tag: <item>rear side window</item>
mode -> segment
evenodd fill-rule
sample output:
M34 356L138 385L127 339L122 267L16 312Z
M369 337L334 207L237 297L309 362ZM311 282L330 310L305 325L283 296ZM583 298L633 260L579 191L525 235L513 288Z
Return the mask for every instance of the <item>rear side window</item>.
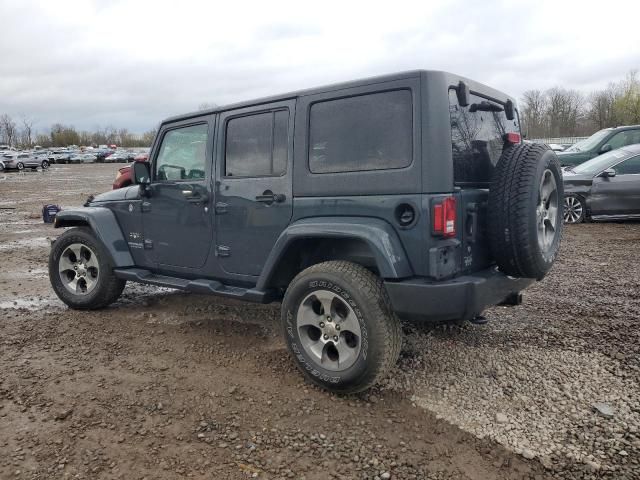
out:
M452 88L449 92L449 98L454 176L454 183L459 186L488 186L494 169L502 153L505 144L504 135L508 133L521 133L517 118L513 120L507 120L503 106L474 94L469 94L469 106L461 107L458 103L456 92Z
M310 108L309 168L312 173L332 173L404 168L411 164L413 147L412 95L409 90L389 91L315 103Z
M279 110L234 118L228 121L226 129L225 154L225 176L234 177L278 176L285 174L287 162L288 128L289 115L288 110Z

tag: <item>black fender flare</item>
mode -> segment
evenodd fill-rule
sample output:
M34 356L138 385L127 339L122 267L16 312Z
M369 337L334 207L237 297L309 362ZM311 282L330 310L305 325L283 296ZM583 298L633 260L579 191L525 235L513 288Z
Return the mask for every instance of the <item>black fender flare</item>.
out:
M400 239L392 226L388 223L380 219L359 217L316 217L296 221L288 226L280 235L273 248L265 264L256 286L258 290L268 288L271 280L282 258L286 255L288 247L298 239L322 239L335 238L356 239L364 241L374 254L376 265L381 277L387 279L397 279L414 276L410 263Z
M126 240L114 214L110 209L103 207L86 207L78 209L59 211L54 222L54 228L85 226L89 226L111 255L115 267L127 267L135 265Z

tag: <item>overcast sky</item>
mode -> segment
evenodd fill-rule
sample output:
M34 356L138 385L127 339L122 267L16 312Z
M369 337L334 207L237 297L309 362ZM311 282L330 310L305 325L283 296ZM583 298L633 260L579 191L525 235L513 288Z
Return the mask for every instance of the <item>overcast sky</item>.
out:
M163 117L197 109L202 102L226 103L367 76L417 68L447 70L467 76L519 97L527 89L559 85L588 92L623 78L630 69L640 69L640 0L612 0L605 2L527 0L508 2L490 0L459 2L439 0L370 2L328 1L212 1L58 0L54 1L0 0L0 113L31 116L40 132L56 121L84 129L110 125L140 132L153 128Z

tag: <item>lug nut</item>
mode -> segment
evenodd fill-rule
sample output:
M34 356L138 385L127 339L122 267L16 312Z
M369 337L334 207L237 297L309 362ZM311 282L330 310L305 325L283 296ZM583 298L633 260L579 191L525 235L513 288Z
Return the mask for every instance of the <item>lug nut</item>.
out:
M326 333L323 337L326 341L329 337Z
M340 329L340 325L338 324L336 324L335 328L338 332Z
M320 322L319 325L320 328L324 328L325 325L324 322Z
M333 339L336 343L338 340L338 336L334 336Z
M330 316L327 316L327 322L330 322L328 323L332 322L332 320Z
M77 270L78 269L77 265L74 265L74 270Z

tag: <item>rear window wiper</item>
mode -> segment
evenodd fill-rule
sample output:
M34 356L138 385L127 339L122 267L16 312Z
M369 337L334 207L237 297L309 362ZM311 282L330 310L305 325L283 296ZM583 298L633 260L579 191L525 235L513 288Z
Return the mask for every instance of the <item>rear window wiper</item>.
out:
M469 112L483 111L486 112L501 112L505 109L499 105L485 101L479 103L475 103L471 104L469 108Z

